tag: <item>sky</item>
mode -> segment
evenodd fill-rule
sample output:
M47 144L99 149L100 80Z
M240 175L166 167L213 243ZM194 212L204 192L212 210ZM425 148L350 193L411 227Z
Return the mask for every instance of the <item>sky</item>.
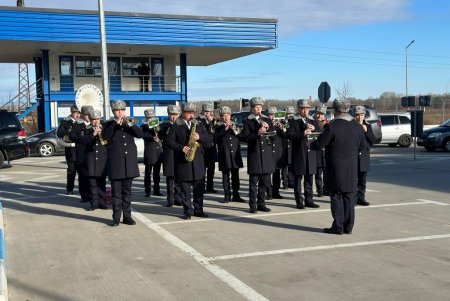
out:
M278 48L249 56L205 67L188 67L188 99L193 100L210 100L247 98L258 96L267 99L282 99L317 98L317 88L322 81L327 81L331 87L331 98L337 97L336 90L346 85L350 87L352 97L366 99L380 96L384 91L405 94L405 48L411 41L415 41L408 49L408 91L410 95L439 94L450 93L450 1L444 0L339 0L227 0L186 0L182 1L164 0L103 0L105 10L112 11L234 17L278 18ZM96 10L98 1L94 0L77 1L61 0L25 0L25 6L67 9L85 9ZM8 95L17 95L17 65L0 64L0 104ZM16 0L0 0L0 5L16 6Z

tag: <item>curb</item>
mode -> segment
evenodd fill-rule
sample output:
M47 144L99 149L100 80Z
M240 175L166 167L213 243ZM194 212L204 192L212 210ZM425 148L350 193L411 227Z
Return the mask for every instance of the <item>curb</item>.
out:
M8 300L7 279L6 275L5 256L4 230L3 211L2 203L0 201L0 301L6 301Z

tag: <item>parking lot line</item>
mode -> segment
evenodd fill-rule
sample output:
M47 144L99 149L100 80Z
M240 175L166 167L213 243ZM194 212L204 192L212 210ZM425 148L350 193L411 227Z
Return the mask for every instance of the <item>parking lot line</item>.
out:
M268 301L268 299L263 296L234 276L225 270L209 261L206 257L186 243L168 231L153 222L142 214L133 209L133 216L138 220L154 231L164 239L187 255L191 257L215 276L225 283L247 300Z
M199 219L176 221L164 222L154 223L160 225L167 225L183 223L208 222L216 221L221 220L229 220L247 218L252 218L257 219L263 217L268 217L288 215L305 214L313 213L330 212L330 208L325 208L327 209L300 210L285 212L276 213L256 214L258 215L252 214L240 216L237 216L218 218ZM405 206L414 205L435 204L435 202L431 201L422 200L418 200L414 202L400 203L394 203L386 204L374 205L363 207L356 207L355 210L364 210L369 209L386 207Z
M391 239L371 241L364 241L360 242L317 246L300 248L286 249L267 251L263 251L246 253L229 255L218 256L212 257L207 258L207 260L212 261L228 260L233 259L251 257L273 255L292 253L309 252L307 251L326 250L344 248L363 246L375 245L390 244L392 243L407 242L429 240L450 238L450 234L443 234L441 235L420 236L412 237L395 239Z
M422 201L428 203L439 205L442 205L446 206L450 204L435 201L423 199L417 199L418 201Z

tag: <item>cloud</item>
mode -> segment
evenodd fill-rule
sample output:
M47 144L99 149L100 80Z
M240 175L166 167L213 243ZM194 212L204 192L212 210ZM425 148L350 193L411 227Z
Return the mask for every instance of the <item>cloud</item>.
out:
M200 0L175 1L159 0L150 1L145 0L103 0L105 10L114 11L192 15L244 17L277 18L279 22L279 34L283 36L309 31L324 30L337 27L397 20L408 18L409 0L373 0L369 1L351 0L318 0L314 1L308 0L261 0L257 1L251 0L212 0L208 1ZM97 1L68 1L52 0L27 0L26 5L32 7L83 9L97 10Z

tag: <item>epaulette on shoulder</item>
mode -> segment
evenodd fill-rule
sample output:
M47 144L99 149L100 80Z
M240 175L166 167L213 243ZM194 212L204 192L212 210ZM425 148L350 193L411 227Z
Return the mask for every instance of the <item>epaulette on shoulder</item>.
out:
M294 120L299 120L302 118L298 115L295 115L291 118Z
M250 120L251 120L256 118L257 117L253 114L251 114L246 118Z
M267 118L269 117L263 114L260 114L260 117L263 118Z
M184 120L181 118L177 118L175 122L176 125L183 125L184 124Z
M84 123L83 119L79 118L76 122L78 124L83 124Z
M70 115L66 117L65 116L64 121L72 121L72 117Z

